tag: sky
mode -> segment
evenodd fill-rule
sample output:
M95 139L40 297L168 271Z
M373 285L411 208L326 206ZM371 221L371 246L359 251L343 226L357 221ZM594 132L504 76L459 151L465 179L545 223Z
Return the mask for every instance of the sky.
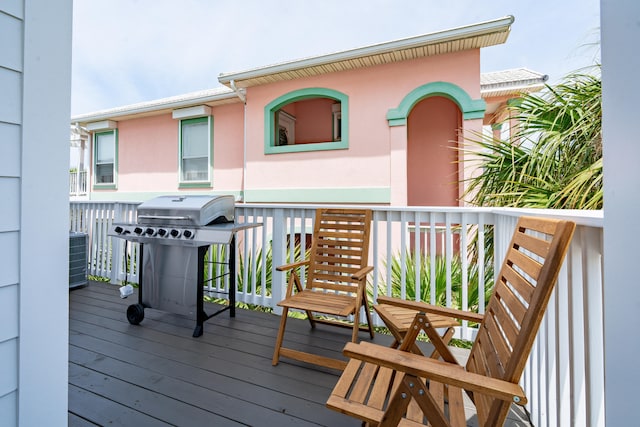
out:
M563 76L599 62L599 0L455 0L447 1L423 0L173 0L74 0L71 116L207 89L220 87L217 78L220 73L235 72L291 60L341 51L448 29L513 15L515 19L507 43L481 49L481 71L486 72L525 67L548 75L551 84L560 82Z

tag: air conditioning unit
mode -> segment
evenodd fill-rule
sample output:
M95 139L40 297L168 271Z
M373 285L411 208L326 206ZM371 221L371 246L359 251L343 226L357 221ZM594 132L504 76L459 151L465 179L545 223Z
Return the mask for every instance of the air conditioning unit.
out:
M72 289L88 285L87 267L88 237L86 233L70 232L69 241L69 288Z

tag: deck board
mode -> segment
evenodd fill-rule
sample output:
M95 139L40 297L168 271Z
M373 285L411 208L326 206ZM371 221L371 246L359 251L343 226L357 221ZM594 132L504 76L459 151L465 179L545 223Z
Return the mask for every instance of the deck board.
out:
M360 425L357 421L325 408L325 402L337 378L337 372L284 361L275 367L270 365L279 317L271 314L238 309L234 319L226 311L205 323L205 334L197 339L191 336L195 322L184 317L150 309L145 310L145 318L139 326L130 325L126 319L126 306L137 301L136 295L121 300L116 286L92 282L89 286L70 292L69 379L69 425L81 426L98 425L221 425L272 425L276 426L303 425L350 426ZM318 329L311 332L307 321L291 319L291 345L304 346L310 343L326 354L339 355L345 340L349 340L350 332ZM380 337L384 343L390 337Z
M275 367L270 365L280 317L273 314L237 309L235 319L224 312L205 323L203 336L192 338L195 321L182 316L150 309L145 309L145 318L139 326L130 325L126 319L126 307L138 301L136 293L124 300L120 298L117 286L92 281L88 286L70 291L69 340L69 427L104 426L160 426L164 425L205 426L359 426L361 422L326 408L325 403L338 378L338 371L284 359ZM311 351L331 357L342 357L341 351L345 343L350 340L351 330L318 325L313 331L306 320L289 319L285 340L288 347ZM390 336L377 334L373 341L388 346L392 340ZM506 425L525 425L516 414ZM211 313L221 307L209 307L205 309ZM362 332L361 339L368 340L368 334ZM474 425L473 417L467 421Z

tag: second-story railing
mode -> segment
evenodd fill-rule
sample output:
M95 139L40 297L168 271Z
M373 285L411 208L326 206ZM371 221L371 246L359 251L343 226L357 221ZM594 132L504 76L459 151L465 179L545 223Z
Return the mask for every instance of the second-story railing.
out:
M528 406L535 426L604 426L604 363L602 243L602 213L587 211L554 211L510 209L370 206L374 212L371 235L370 256L374 270L370 278L369 291L373 301L381 294L457 307L482 313L494 279L493 275L505 253L518 216L526 214L562 217L575 221L578 226L521 383L530 399ZM315 205L283 205L237 204L236 217L238 222L261 222L263 226L239 235L237 247L238 301L270 308L279 313L276 303L282 299L287 277L275 267L303 257L313 228ZM113 222L133 222L136 218L136 203L71 202L71 230L89 234L89 275L108 277L114 283L126 280L137 282L137 248L135 244L125 247L124 241L107 237L107 231ZM472 339L475 334L474 327L463 324L456 333L459 338ZM227 285L225 279L210 283L211 288L224 290ZM219 257L228 255L218 248L210 252Z
M69 196L83 196L87 194L87 170L70 170L69 191Z

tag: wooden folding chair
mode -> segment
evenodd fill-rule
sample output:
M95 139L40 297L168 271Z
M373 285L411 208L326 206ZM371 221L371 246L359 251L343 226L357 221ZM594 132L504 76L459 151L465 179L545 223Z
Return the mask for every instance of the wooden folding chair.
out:
M285 299L278 303L283 309L272 362L276 366L281 356L340 370L347 366L345 361L284 347L283 342L289 308L305 311L312 328L319 323L352 328L352 342L356 342L359 330L368 330L372 339L374 335L366 290L366 276L374 268L368 265L369 237L372 214L371 210L349 209L317 209L309 260L278 267L278 271L291 271ZM297 268L306 267L306 284L303 289ZM360 326L360 313L362 307L366 315L367 327Z
M359 344L347 343L343 353L351 358L327 402L329 408L355 417L372 426L412 426L428 424L434 426L467 426L463 400L463 389L475 406L479 426L503 426L512 403L524 405L528 400L518 383L520 379L575 228L575 223L561 220L523 217L519 220L501 269L497 276L493 294L489 301L466 365L461 367L442 342L438 342L437 334L433 335L434 344L443 361L410 352L420 330L427 332L433 314L475 321L479 320L477 314L418 303L405 303L404 308L420 310L397 350L364 342Z

